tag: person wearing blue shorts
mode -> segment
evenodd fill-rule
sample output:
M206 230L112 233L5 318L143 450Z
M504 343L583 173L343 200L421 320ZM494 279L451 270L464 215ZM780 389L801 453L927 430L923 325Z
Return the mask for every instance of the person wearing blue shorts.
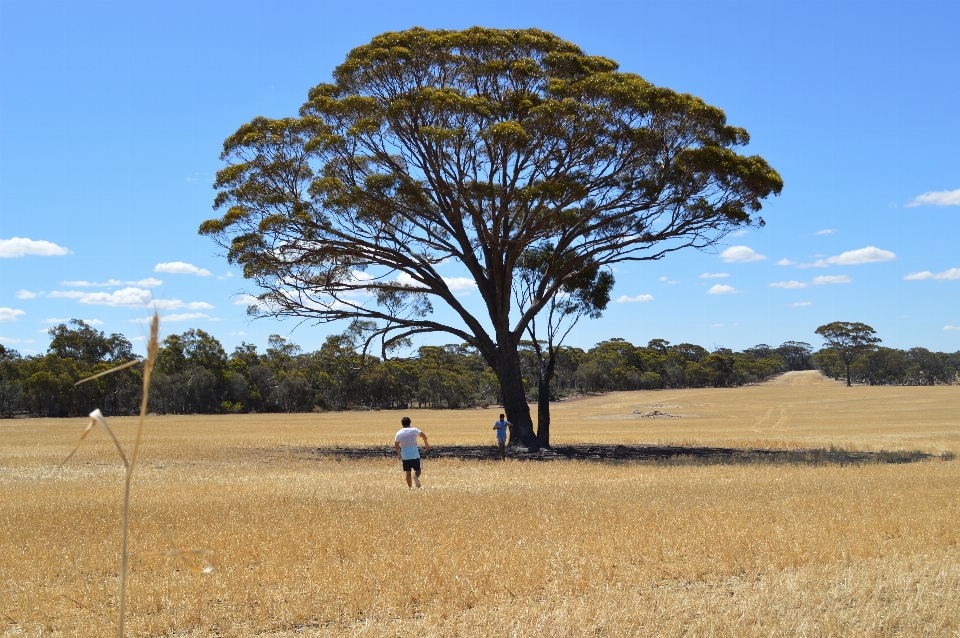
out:
M411 418L403 417L401 421L402 427L395 436L395 450L402 463L403 471L405 472L408 488L412 488L414 483L419 490L421 486L420 479L422 471L422 465L417 440L418 436L423 439L426 451L431 449L426 434L416 428L411 427ZM411 471L415 471L415 475L411 478Z
M505 460L505 449L508 427L513 425L505 419L505 414L499 414L499 420L494 424L493 428L496 432L499 460Z

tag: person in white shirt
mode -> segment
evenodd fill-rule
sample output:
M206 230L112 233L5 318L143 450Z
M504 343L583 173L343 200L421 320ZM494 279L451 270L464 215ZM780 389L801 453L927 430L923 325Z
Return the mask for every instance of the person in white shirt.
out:
M395 450L402 463L408 488L412 488L415 483L417 489L421 487L420 479L422 467L417 440L418 436L424 440L425 450L431 450L426 434L416 428L411 427L411 418L403 417L401 421L402 427L395 436ZM415 475L411 478L411 471L415 471Z

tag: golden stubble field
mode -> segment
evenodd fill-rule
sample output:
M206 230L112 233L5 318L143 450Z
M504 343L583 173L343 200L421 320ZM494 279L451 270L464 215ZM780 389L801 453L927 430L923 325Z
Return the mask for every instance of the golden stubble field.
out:
M423 490L408 491L397 461L345 461L309 453L315 447L391 445L401 413L384 412L149 418L133 491L131 552L208 548L215 552L216 570L208 576L192 574L180 559L135 557L131 571L127 625L129 636L508 636L758 635L957 636L960 629L960 461L938 459L902 464L657 463L426 461ZM123 469L106 434L97 429L66 467L46 478L77 442L84 420L0 420L0 636L115 636ZM617 393L554 405L553 443L643 443L780 448L837 447L859 450L918 450L934 454L960 453L960 387L846 388L812 373L791 373L767 384L737 389ZM497 408L484 410L407 412L435 445L490 443ZM110 420L129 446L136 419ZM678 418L640 418L633 410L666 412Z

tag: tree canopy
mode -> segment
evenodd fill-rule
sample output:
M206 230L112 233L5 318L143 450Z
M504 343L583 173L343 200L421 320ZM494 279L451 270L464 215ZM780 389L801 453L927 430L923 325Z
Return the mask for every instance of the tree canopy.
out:
M832 348L843 362L846 368L846 374L847 386L851 386L850 367L855 360L864 354L876 348L876 344L880 343L881 339L874 337L875 330L866 324L846 322L833 322L816 328L815 333L821 336L830 348Z
M499 30L476 27L462 31L414 29L381 35L351 51L330 82L313 87L297 118L255 118L226 140L222 157L229 165L217 174L215 206L224 216L204 222L199 232L212 236L259 289L253 315L372 321L366 343L379 339L385 355L390 343L426 332L446 332L475 348L499 376L508 418L526 432L533 431L519 373L518 347L530 322L578 278L620 262L659 259L677 249L710 247L732 230L748 224L762 225L761 200L782 190L781 177L761 158L735 152L750 140L746 130L728 125L723 111L693 96L657 87L606 58L588 55L575 45L539 29ZM484 314L471 313L455 294L454 280L443 276L441 266L452 262L465 269L484 303ZM521 308L514 301L517 270L529 250L538 251L541 261ZM431 315L435 303L448 305L458 320L444 324Z

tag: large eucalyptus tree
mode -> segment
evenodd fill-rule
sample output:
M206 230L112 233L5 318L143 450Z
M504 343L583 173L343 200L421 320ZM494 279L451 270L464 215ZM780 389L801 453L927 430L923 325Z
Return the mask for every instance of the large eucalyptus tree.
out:
M461 31L415 29L382 35L351 51L330 82L313 87L297 118L255 118L226 140L222 156L228 165L217 175L215 208L225 211L222 217L204 222L199 232L212 236L259 289L252 315L376 322L367 344L378 338L383 347L421 333L445 332L475 347L499 377L505 410L526 444L536 445L520 372L518 345L531 321L574 281L619 262L658 259L677 249L709 247L740 225L760 225L761 199L780 192L783 181L764 159L735 152L750 139L744 129L727 125L724 113L693 96L654 86L636 74L619 72L614 60L587 55L576 46L540 29L498 30L477 27ZM475 283L484 309L479 315L466 309L440 264L459 263ZM519 307L515 302L515 278L523 255L531 248L540 252L536 278ZM444 322L432 316L434 304L448 305L457 320Z

